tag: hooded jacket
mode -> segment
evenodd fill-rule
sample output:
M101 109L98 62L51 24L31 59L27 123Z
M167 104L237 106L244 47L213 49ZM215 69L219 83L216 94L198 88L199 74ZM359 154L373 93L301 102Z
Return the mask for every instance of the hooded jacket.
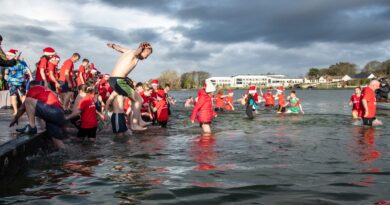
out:
M204 89L200 89L198 93L198 100L193 109L192 114L190 118L191 120L195 120L197 116L198 118L198 122L202 123L211 122L213 118L216 114L213 110L212 105L212 98L208 95Z

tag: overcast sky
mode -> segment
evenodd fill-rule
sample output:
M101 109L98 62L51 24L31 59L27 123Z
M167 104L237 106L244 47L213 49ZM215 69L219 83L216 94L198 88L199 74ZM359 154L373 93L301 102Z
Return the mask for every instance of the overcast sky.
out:
M140 62L130 77L136 80L145 80L156 77L164 70L173 69L181 73L194 70L202 70L210 72L214 76L229 76L239 74L260 74L269 72L294 76L305 74L310 67L326 67L340 61L353 62L362 68L370 59L383 61L390 58L390 0L255 0L218 0L210 1L196 0L102 0L98 1L86 0L49 1L41 0L9 0L0 2L1 17L0 22L0 33L3 37L3 50L13 48L23 51L23 56L29 64L34 65L38 60L43 48L49 46L53 47L62 58L62 62L74 52L79 52L83 58L89 58L101 71L109 73L120 54L104 46L109 41L134 49L142 41L149 41L154 49L152 56L144 61Z

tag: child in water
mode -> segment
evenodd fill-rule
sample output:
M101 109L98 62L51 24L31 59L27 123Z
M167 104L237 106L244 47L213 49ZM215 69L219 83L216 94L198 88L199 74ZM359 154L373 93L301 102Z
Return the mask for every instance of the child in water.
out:
M360 87L356 87L355 89L355 93L350 97L350 100L349 105L352 106L352 118L354 119L358 119L362 117L363 115L363 106L361 102L362 98L361 92L361 88Z
M258 108L258 107L253 95L252 94L248 94L246 104L246 113L249 119L253 119L254 118L253 113L253 111L257 112Z
M296 93L293 89L293 91L291 91L290 95L287 99L287 104L284 106L290 105L289 109L285 112L287 113L291 113L298 114L300 111L303 115L304 114L301 103L299 98L296 97Z
M227 96L224 96L224 93L222 89L220 89L215 97L215 108L214 110L218 112L222 112L224 111L225 103L224 98Z
M169 116L168 105L166 98L166 94L164 90L158 90L157 95L157 100L155 109L157 112L157 120L159 124L162 128L166 128L167 127L168 117Z
M212 102L212 96L215 89L214 85L209 81L206 81L206 85L204 89L199 90L198 95L198 100L193 109L192 114L190 118L191 122L194 123L196 118L197 117L201 127L204 133L211 133L211 125L213 118L217 114L213 111Z
M234 103L233 96L234 94L232 89L229 89L228 96L226 96L225 101L226 99L226 104L225 109L228 111L234 111Z

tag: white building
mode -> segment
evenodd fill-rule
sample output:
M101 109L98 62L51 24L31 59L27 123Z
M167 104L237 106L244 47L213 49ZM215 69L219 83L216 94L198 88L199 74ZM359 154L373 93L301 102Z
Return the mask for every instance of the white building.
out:
M213 84L221 86L239 87L238 88L242 87L246 87L252 85L258 85L268 87L277 87L282 85L286 87L292 86L296 84L301 84L304 80L301 78L287 78L286 76L282 75L235 75L237 76L227 77L212 77L207 80L210 80Z

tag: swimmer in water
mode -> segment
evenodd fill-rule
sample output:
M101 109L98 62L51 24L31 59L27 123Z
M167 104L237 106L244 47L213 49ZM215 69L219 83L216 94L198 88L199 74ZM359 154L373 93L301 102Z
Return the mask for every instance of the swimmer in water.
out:
M290 95L287 99L287 102L285 106L290 106L286 113L291 113L298 114L300 111L303 115L304 114L301 103L299 98L296 97L296 93L293 89L293 91L291 91Z

